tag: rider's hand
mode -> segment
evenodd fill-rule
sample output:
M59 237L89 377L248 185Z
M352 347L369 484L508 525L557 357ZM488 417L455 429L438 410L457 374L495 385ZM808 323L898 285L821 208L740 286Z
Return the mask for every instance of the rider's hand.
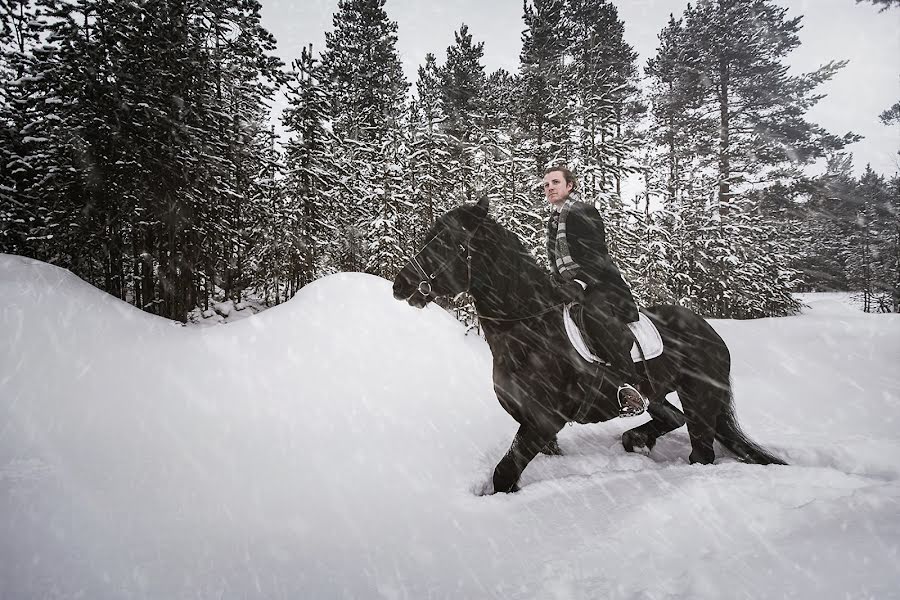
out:
M558 301L567 303L574 302L582 302L584 298L584 289L578 282L574 281L560 280L554 279L554 295Z

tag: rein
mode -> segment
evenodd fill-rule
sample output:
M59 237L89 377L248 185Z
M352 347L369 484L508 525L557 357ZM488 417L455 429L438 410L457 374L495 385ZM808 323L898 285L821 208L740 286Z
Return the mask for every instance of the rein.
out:
M553 305L546 309L534 314L522 317L506 317L508 318L486 316L481 314L476 311L476 315L479 319L484 320L500 322L517 322L524 321L542 316L565 305L563 303L559 303Z
M437 238L435 237L423 246L417 255L413 256L410 261L416 272L422 278L417 287L418 292L427 297L432 294L431 282L451 265L453 261L462 258L458 253L441 263L436 269L428 273L417 257ZM497 317L480 314L476 307L475 314L479 320L492 321L500 323L511 323L525 321L539 317L562 307L566 303L558 303L536 313L521 317ZM465 259L467 266L467 284L465 290L459 293L470 293L472 281L472 256L471 243L481 227L480 223L473 231L465 246L458 244L459 251L466 251Z

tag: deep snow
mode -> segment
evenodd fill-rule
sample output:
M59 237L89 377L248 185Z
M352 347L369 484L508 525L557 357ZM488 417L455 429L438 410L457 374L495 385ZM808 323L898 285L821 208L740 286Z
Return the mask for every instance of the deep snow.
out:
M624 453L618 437L643 418L565 428L559 438L565 457L538 457L524 473L521 493L478 497L517 427L492 396L487 345L435 305L420 311L392 299L389 282L362 274L334 275L308 286L287 303L221 328L184 328L140 312L53 266L0 254L0 598L10 598L704 598L900 598L900 315L864 315L832 297L808 296L809 309L796 318L712 322L732 349L738 416L747 434L789 460L791 467L745 466L724 455L711 466L688 466L689 443L684 427L661 439L650 456Z

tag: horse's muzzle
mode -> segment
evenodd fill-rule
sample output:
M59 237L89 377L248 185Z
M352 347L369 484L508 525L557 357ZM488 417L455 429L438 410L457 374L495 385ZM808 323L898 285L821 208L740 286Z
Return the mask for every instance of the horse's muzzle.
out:
M418 308L422 308L428 304L429 300L427 295L423 294L419 288L406 285L402 285L400 281L396 281L393 286L393 297L397 300L405 301L411 306Z
M398 285L395 283L393 287L393 297L397 300L406 300L410 295L398 289Z

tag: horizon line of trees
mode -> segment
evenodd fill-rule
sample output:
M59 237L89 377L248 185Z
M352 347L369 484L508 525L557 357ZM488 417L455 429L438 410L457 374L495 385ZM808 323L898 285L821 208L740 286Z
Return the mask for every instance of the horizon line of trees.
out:
M545 205L538 182L546 166L567 163L579 176L582 200L597 203L606 221L611 251L642 304L678 303L709 317L746 318L792 314L800 307L792 292L823 288L861 291L866 310L900 310L900 178L867 171L856 179L846 147L860 137L829 133L804 116L822 96L819 88L845 64L833 61L810 73L789 75L784 58L799 45L800 19L770 0L698 0L660 31L658 52L641 69L614 5L605 0L532 0L525 3L519 71L485 72L483 46L462 23L444 55L426 54L413 87L404 77L396 47L397 29L381 0L340 0L321 53L308 46L286 67L274 54L275 40L261 25L257 0L80 0L0 0L4 18L0 41L0 252L25 255L63 266L98 287L147 311L184 322L191 310L253 292L272 305L287 300L306 284L328 273L360 270L391 279L443 211L490 193L493 215L543 261ZM278 148L267 105L280 89L289 103L280 118L289 138ZM824 176L808 176L803 168L817 160L828 161ZM628 179L644 182L635 198L622 197ZM897 119L890 108L881 117L887 124Z

